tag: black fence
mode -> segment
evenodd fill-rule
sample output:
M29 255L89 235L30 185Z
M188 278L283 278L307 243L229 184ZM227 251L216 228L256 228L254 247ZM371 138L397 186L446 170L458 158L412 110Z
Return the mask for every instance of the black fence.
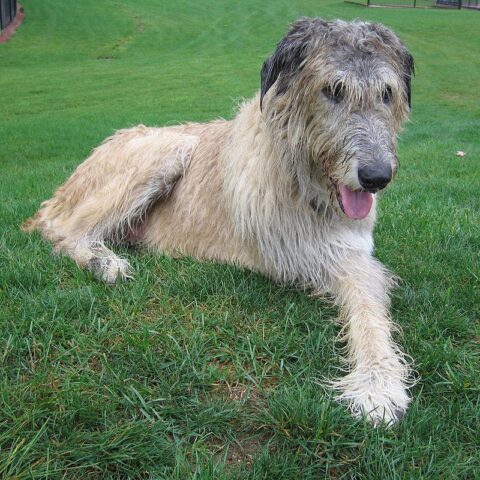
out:
M0 31L7 27L11 23L15 17L17 13L17 0L0 0Z
M460 0L461 4L461 8L469 8L476 9L480 10L480 0Z
M480 10L480 0L344 0L350 3L354 3L372 7L399 7L422 8L449 8L456 9L467 8Z
M465 8L480 9L479 0L436 0L436 7L458 8L456 9Z

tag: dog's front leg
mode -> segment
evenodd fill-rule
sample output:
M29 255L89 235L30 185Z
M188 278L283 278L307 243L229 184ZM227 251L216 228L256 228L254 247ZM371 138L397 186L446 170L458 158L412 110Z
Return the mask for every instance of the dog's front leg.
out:
M332 289L341 308L341 317L343 322L342 339L347 344L347 359L350 369L350 373L333 384L339 392L338 398L348 404L354 414L364 414L376 424L382 421L392 423L400 419L405 411L410 400L407 391L409 370L402 353L392 339L392 324L389 317L389 291L393 283L391 276L379 261L364 253L350 253L344 257L335 270Z

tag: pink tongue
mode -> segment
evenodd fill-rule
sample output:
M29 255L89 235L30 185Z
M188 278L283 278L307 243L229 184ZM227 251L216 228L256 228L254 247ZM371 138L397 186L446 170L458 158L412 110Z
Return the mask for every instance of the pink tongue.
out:
M340 185L339 188L344 211L347 217L351 219L363 219L369 214L373 201L373 196L370 192L353 191L344 185Z

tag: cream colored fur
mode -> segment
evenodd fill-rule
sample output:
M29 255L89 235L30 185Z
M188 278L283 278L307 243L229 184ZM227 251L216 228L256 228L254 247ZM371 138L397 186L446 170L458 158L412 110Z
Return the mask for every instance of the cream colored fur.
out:
M133 275L128 263L104 244L136 243L158 252L230 263L258 271L277 281L295 283L319 293L333 294L341 310L342 338L347 348L348 375L334 383L339 399L347 402L354 414L363 413L376 423L382 420L392 422L401 417L410 400L406 392L408 369L401 352L392 339L389 312L389 291L392 285L391 275L372 255L375 206L364 220L350 220L339 208L332 185L341 180L350 185L358 183L355 172L364 147L358 147L359 154L348 153L349 163L334 160L333 143L339 137L329 129L336 121L342 129L341 119L333 117L333 107L324 100L310 100L309 108L300 95L319 96L325 82L320 71L313 81L312 72L326 62L322 49L320 59L311 57L291 89L281 96L274 88L263 98L264 110L260 110L260 95L244 103L233 120L159 128L138 127L119 131L98 147L70 178L25 226L27 230L37 229L61 251L73 258L79 266L89 268L100 278L110 283ZM349 119L364 107L369 135L381 144L385 140L391 148L384 155L396 166L395 133L408 112L395 58L389 65L387 61L370 86L362 83L360 73L351 84ZM382 87L388 80L395 96L391 110L375 105ZM349 28L357 35L361 24L340 22L338 30ZM313 116L308 125L299 114ZM354 152L354 147L343 140L342 144Z

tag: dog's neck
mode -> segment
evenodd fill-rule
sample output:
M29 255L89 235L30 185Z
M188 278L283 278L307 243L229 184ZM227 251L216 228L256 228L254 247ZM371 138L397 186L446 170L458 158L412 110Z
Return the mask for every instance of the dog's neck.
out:
M259 106L258 96L242 105L238 114L231 123L230 135L221 154L224 171L224 185L225 205L234 220L235 232L240 238L256 247L261 253L260 257L266 262L265 269L287 281L297 281L321 285L323 280L318 277L326 260L318 252L328 252L330 248L339 248L331 244L331 238L339 239L337 243L346 245L352 242L358 244L358 235L351 235L352 228L363 228L359 225L353 224L335 211L329 194L318 181L312 178L306 187L307 193L302 194L295 170L284 157L280 156L271 136L270 127L265 120ZM370 248L371 236L366 232L366 249Z
M239 175L244 179L247 171L250 179L255 179L255 183L262 191L270 190L279 202L286 201L290 206L293 202L308 205L315 204L317 211L325 211L330 204L330 196L328 188L321 175L315 174L308 160L301 161L297 152L291 152L283 139L281 144L273 138L267 121L265 111L260 110L260 94L258 93L254 98L242 104L237 115L232 122L232 132L225 154L227 164L226 175ZM235 158L228 153L235 152Z

